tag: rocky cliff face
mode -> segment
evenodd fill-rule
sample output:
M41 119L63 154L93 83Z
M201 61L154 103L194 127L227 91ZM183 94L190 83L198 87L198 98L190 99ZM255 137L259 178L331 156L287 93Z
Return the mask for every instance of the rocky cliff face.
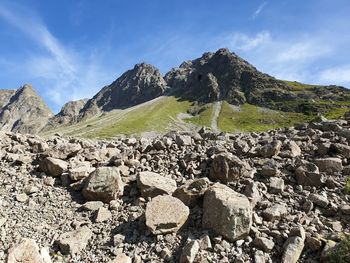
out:
M42 129L41 128L45 126L48 120L53 114L43 100L34 90L31 85L24 85L24 86L15 91L6 91L2 94L0 103L2 103L0 111L0 127L4 130L25 133L35 133Z
M80 112L84 107L89 99L80 99L82 100L71 101L65 104L62 108L60 112L53 117L49 119L47 126L49 127L53 127L62 124L68 124L77 121L78 116Z
M113 83L105 87L86 103L85 107L82 110L80 116L82 118L94 115L102 112L129 107L142 103L155 98L163 94L167 90L166 83L158 69L151 65L144 63L135 65L133 69L127 71Z

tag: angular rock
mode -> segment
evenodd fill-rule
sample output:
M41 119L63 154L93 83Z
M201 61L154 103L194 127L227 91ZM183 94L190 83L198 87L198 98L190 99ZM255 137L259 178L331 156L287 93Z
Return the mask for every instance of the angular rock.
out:
M112 216L111 212L106 208L102 207L100 207L97 211L95 217L95 222L98 223L104 222L110 220L108 219L112 218Z
M87 179L82 192L84 196L87 200L107 202L116 199L123 194L124 186L120 176L119 171L116 167L98 167L95 171L91 173Z
M41 162L38 169L40 169L38 170L44 172L47 174L53 176L58 176L62 175L62 173L66 171L68 166L68 163L62 160L50 157L47 157Z
M188 241L183 248L180 259L179 263L193 263L197 254L199 251L200 246L198 241L196 240L190 240L192 241Z
M248 198L234 191L230 188L224 185L217 183L208 189L204 196L203 213L202 223L204 228L210 229L232 241L244 238L248 235L252 224L252 210Z
M74 231L68 232L61 235L57 241L58 244L62 253L65 254L77 255L78 254L86 247L93 234L91 230L86 226L84 226Z
M287 209L285 205L277 204L274 205L270 207L265 209L262 214L265 220L270 221L278 220L282 217L287 214Z
M179 146L188 146L192 144L192 140L190 136L186 135L177 135L176 138L176 144Z
M51 263L51 259L41 253L40 254L39 248L36 242L32 239L26 239L23 239L18 243L10 247L9 251L8 249L7 263L27 263L25 262L32 263Z
M89 211L96 211L100 208L103 207L103 202L99 201L91 201L84 203L82 206L83 209Z
M282 256L281 263L296 263L298 260L301 254L304 247L304 241L301 237L297 236L291 236L293 237L289 237L284 244L283 248L283 252Z
M163 176L153 172L140 172L137 177L137 183L141 193L141 196L145 198L152 198L158 195L162 195L164 194L171 195L176 189L177 188L176 181L170 178L167 178Z
M51 157L64 160L70 157L72 157L76 156L78 152L82 149L81 145L77 143L58 143L50 152L50 157Z
M123 253L118 255L117 256L117 257L111 261L109 262L112 263L132 263L132 259Z
M156 235L176 232L184 225L188 218L189 214L189 209L183 202L176 198L168 195L159 195L154 198L148 203L147 203L145 215L146 219L146 224L152 233Z
M269 186L270 188L269 192L274 194L278 194L282 192L284 189L284 180L281 178L275 177L271 177L269 181L270 181L270 185Z
M267 238L263 237L258 237L254 239L253 244L256 248L263 250L265 252L269 252L273 249L274 245L275 245L273 241Z
M209 176L210 179L215 181L217 180L223 183L227 183L236 181L242 176L250 175L251 168L249 164L241 160L236 156L230 153L222 153L215 155L213 160L212 165Z
M259 156L267 158L270 158L279 154L280 150L282 146L282 142L278 140L274 140L273 142L265 145L257 149L257 152Z
M173 196L181 200L184 204L188 206L193 207L204 194L210 185L210 181L206 178L199 178L201 179L196 179L187 181L185 184L178 188L177 188L173 194Z
M94 169L90 166L90 162L83 162L70 169L69 170L69 176L72 181L78 181L87 177Z
M323 175L319 173L319 169L316 165L312 163L307 162L295 169L295 174L297 181L299 185L308 186L314 186L318 187L323 185L325 181L325 179Z
M322 158L318 159L315 159L314 162L318 167L321 172L329 172L327 173L339 172L343 169L342 162L342 160L338 158Z
M294 141L288 140L283 143L283 144L281 152L279 154L280 156L289 158L293 158L301 155L302 152L300 148L296 142Z
M327 197L321 195L315 194L310 194L308 198L310 201L319 206L325 208L328 206L329 202L327 198Z

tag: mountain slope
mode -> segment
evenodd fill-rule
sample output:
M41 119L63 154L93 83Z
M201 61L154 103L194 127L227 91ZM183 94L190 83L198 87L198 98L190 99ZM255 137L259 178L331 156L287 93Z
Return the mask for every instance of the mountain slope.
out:
M12 131L16 132L27 133L36 133L42 129L46 124L49 118L53 116L53 114L41 97L37 95L37 94L31 85L24 85L24 86L15 91L7 91L6 96L2 96L1 103L4 103L0 110L0 126L2 130Z

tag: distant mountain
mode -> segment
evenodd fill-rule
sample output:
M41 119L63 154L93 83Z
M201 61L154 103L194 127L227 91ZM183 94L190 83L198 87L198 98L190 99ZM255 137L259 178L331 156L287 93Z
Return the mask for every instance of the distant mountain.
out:
M4 90L0 92L0 103L1 107L0 112L0 126L2 130L12 131L24 133L36 133L40 131L46 124L49 118L53 116L53 114L43 100L34 90L31 85L25 85L17 90Z
M350 109L350 91L343 87L333 85L329 86L311 85L277 79L258 70L252 65L227 49L220 49L213 53L209 52L194 60L183 62L178 68L174 68L163 77L157 67L144 63L138 64L123 74L112 83L102 88L93 98L66 103L58 114L54 116L43 101L28 84L17 90L0 90L0 124L3 129L22 132L41 133L51 133L59 130L62 133L77 134L91 137L100 136L112 136L119 133L128 133L148 131L164 131L170 129L190 129L206 126L225 131L243 130L248 131L254 130L258 131L296 124L294 123L309 120L320 114L336 119Z
M102 112L107 112L116 109L120 109L130 107L150 100L162 95L166 91L167 87L166 83L159 71L156 67L145 63L135 65L133 69L129 70L111 84L101 89L93 98L89 100L80 112L80 119L90 117Z

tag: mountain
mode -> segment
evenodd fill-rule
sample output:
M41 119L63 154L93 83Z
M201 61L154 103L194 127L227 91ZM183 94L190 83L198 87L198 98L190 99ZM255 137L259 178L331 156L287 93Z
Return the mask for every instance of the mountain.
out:
M167 90L167 85L160 72L156 67L145 63L135 65L133 69L129 70L123 74L115 81L111 85L106 86L91 99L86 104L80 113L80 119L87 118L102 112L107 112L116 109L120 109L130 107L150 100L162 95Z
M1 107L0 112L0 126L2 130L19 132L24 133L36 133L40 131L46 124L49 118L53 116L53 114L43 100L35 91L32 86L27 84L17 90L6 90L1 92L0 99L0 103Z
M312 85L277 79L260 71L248 62L226 49L220 49L214 53L207 52L199 58L184 62L177 68L173 68L163 77L158 69L150 64L140 63L124 73L112 83L104 87L91 99L68 102L55 117L40 98L28 85L18 90L4 90L0 92L0 123L5 130L38 133L51 135L57 132L73 136L92 137L112 137L117 135L150 132L165 132L172 129L181 130L196 130L204 126L217 131L233 132L242 131L259 131L288 126L311 120L320 115L332 119L341 117L344 113L350 110L350 91L344 87ZM32 94L31 100L27 100L23 94Z

